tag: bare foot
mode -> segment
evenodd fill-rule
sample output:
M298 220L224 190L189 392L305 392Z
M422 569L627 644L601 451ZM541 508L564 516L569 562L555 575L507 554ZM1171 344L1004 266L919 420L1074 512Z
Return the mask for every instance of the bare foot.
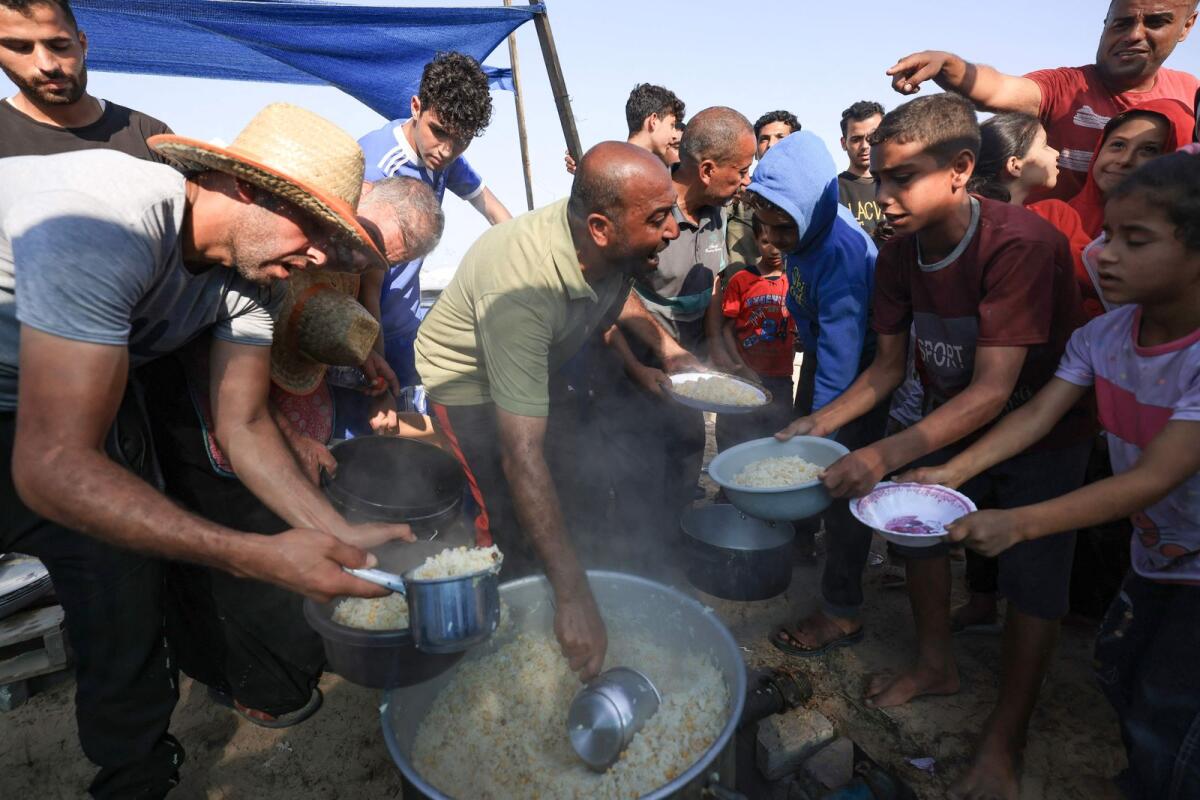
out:
M951 613L951 623L953 631L960 631L972 626L981 625L991 625L997 623L997 596L993 593L976 593L972 592L967 602L955 608Z
M954 800L1019 800L1019 777L1017 773L1017 753L1001 745L990 744L985 741L976 754L971 766L965 775L950 788L949 795Z
M786 643L805 650L817 650L837 640L861 630L859 621L828 616L822 610L817 610L798 622L793 628L782 628L779 632L779 638Z
M917 697L928 695L949 695L958 692L960 685L956 664L951 660L940 669L917 664L900 674L881 674L872 678L867 688L865 702L869 707L882 708L902 705Z

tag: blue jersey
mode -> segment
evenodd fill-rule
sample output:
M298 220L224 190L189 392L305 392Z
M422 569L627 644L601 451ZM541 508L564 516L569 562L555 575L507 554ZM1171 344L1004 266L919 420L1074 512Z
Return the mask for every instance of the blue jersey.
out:
M401 119L390 122L358 139L366 160L364 180L377 181L387 177L404 176L422 180L432 188L440 204L447 189L466 201L472 200L483 191L484 186L481 178L461 155L444 169L433 171L422 163L404 135L402 127L407 120ZM419 274L424 258L392 265L384 282L381 297L381 322L385 339L414 339L419 322L420 289Z

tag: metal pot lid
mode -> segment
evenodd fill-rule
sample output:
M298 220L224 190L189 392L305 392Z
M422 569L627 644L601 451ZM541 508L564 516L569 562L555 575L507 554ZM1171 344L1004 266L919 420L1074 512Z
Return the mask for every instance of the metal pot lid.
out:
M19 554L9 554L0 564L0 598L8 598L15 595L23 595L37 591L50 582L49 574L42 562L36 558Z
M715 504L689 509L682 515L680 524L684 533L691 538L712 546L732 550L751 551L768 550L789 545L794 538L794 528L790 522L771 522L746 515L730 504Z
M362 510L401 513L417 518L437 515L454 507L461 499L466 483L465 475L455 458L435 446L420 442L392 437L367 436L344 441L333 446L330 451L338 461L337 473L332 476L323 474L322 481L327 490L345 504Z

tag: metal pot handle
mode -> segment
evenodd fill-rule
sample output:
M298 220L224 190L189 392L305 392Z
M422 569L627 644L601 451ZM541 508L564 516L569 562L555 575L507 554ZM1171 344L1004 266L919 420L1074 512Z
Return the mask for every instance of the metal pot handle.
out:
M705 800L750 800L747 796L733 790L727 788L721 784L721 777L719 773L713 772L708 776L707 781L701 792L701 797Z

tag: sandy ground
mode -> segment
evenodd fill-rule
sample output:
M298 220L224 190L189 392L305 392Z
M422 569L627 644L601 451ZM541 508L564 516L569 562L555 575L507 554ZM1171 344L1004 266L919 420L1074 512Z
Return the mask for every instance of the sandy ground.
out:
M782 596L758 603L732 603L698 594L731 627L750 667L785 666L807 672L817 689L813 703L874 758L910 783L922 798L940 798L968 763L972 738L996 698L999 636L962 636L955 642L964 689L953 697L921 699L905 707L883 711L869 709L861 703L863 685L872 671L903 666L913 650L911 619L905 592L880 586L883 567L869 566L865 584L867 635L862 644L815 659L789 659L765 642L773 626L798 618L815 606L819 566L796 566L790 589ZM379 719L380 693L355 686L335 676L326 676L321 685L326 697L323 709L307 723L284 731L263 730L208 702L203 687L185 679L171 729L188 751L182 782L172 798L400 798L400 777L383 744ZM1090 677L1091 630L1069 626L1064 633L1032 724L1024 767L1022 800L1100 800L1111 795L1107 779L1124 765L1114 716ZM38 695L16 711L0 715L0 798L77 798L83 796L93 771L78 747L73 711L73 682L68 680ZM934 775L913 768L908 758L936 758ZM679 577L667 564L661 574Z

